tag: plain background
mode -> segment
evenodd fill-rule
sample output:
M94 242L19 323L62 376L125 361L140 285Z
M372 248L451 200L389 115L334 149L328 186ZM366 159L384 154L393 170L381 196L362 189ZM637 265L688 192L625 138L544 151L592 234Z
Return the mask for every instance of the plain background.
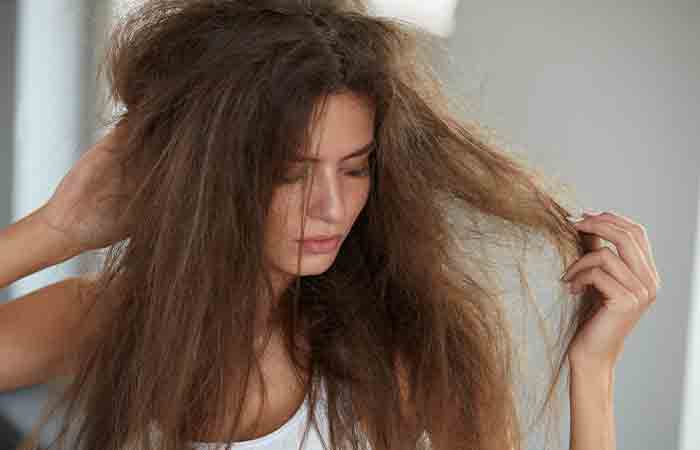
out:
M454 64L451 69L440 68L450 88L468 95L474 116L550 173L572 185L583 206L593 210L613 210L645 225L664 286L655 304L628 338L616 371L615 408L618 450L700 448L700 433L680 424L700 422L700 369L687 379L686 368L700 366L700 337L700 311L694 307L693 270L698 204L700 83L700 6L696 1L577 2L569 6L553 1L459 1L451 35L444 40ZM0 0L0 145L0 227L19 219L43 203L91 137L89 130L94 109L93 60L90 56L104 28L104 3L73 0L24 0L18 3ZM47 387L39 386L0 394L0 414L26 433L36 418ZM73 261L25 278L0 294L0 300L16 297L80 270L80 264ZM46 174L33 171L31 165L53 160ZM79 29L55 28L80 23L86 12L95 15ZM41 70L30 70L43 60L53 61ZM59 66L60 62L82 64L82 68ZM58 130L70 135L57 140ZM75 38L61 39L68 33L77 33ZM31 21L22 11L32 9ZM77 104L73 92L82 93Z
M700 4L695 1L574 2L460 1L456 20L457 26L450 42L451 54L465 71L456 84L481 100L479 117L545 167L546 171L570 182L587 209L615 211L645 225L664 287L655 304L628 337L616 371L615 402L618 448L622 450L645 449L700 449L700 435L689 427L686 445L682 448L680 439L685 363L690 360L688 319L694 311L691 307L692 244L696 235L698 198L700 90ZM689 401L696 405L700 400L697 373ZM696 411L690 423L697 427L700 418ZM694 332L700 333L698 320Z

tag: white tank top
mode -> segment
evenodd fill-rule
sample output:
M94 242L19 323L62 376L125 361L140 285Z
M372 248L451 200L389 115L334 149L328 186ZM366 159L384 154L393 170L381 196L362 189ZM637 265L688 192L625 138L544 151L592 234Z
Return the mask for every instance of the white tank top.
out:
M239 449L264 450L297 450L302 439L309 407L309 396L307 395L301 405L290 419L269 434L250 440L234 442L231 448ZM316 420L323 439L327 446L330 446L329 430L326 412L327 406L325 382L322 381L319 396L316 403ZM323 450L321 438L313 423L308 432L303 450ZM225 443L215 442L195 442L189 443L194 450L222 450L226 448ZM155 426L151 428L156 438L160 434L160 430Z
M258 450L294 450L298 449L303 437L309 405L309 399L308 395L292 417L277 429L266 435L250 440L234 442L230 448ZM327 406L325 385L322 381L319 398L316 403L316 420L326 445L330 446L327 418L326 414ZM303 450L324 450L318 433L312 423L308 432ZM226 449L225 444L214 442L192 442L193 448L197 450L211 450Z

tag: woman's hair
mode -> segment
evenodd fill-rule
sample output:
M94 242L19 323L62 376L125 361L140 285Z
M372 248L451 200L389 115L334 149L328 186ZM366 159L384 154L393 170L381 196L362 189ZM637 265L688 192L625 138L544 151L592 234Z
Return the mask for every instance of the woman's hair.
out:
M120 151L125 172L139 181L126 213L137 218L128 239L110 246L94 285L94 299L113 308L111 316L83 348L79 368L55 404L64 408L62 427L48 449L181 449L203 430L223 430L225 417L238 417L250 376L261 376L254 345L258 303L273 294L263 257L264 231L273 194L294 155L309 151L311 131L331 94L352 93L374 104L376 149L371 158L371 188L368 199L330 269L320 275L296 277L274 307L269 324L278 326L314 408L323 379L328 393L329 448L415 449L522 449L529 431L525 419L532 406L519 392L525 382L520 345L498 270L508 265L488 249L512 250L524 298L511 306L535 304L526 276L525 254L536 235L551 246L562 269L590 249L566 218L570 215L540 173L500 145L490 142L477 122L459 118L460 103L447 96L429 61L436 42L425 30L397 19L372 16L362 0L149 0L129 11L113 30L105 58L112 99L119 108L112 119L130 130ZM548 380L537 420L556 409L555 396L572 336L597 305L590 301L574 302L557 290L556 320L550 322L538 311L547 358L532 371ZM36 448L38 430L48 420L48 410L22 448ZM298 345L296 336L307 336L309 347ZM316 424L312 414L305 430ZM153 424L161 433L153 440Z

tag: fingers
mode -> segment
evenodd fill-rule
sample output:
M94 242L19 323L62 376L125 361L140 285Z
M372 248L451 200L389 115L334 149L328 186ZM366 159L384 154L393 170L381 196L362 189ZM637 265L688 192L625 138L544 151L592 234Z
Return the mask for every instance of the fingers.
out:
M642 282L616 254L609 247L604 247L593 252L587 254L570 266L562 279L565 281L571 280L571 293L578 293L586 282L591 282L592 280L590 272L597 267L603 270L606 274L612 277L629 292L643 299L649 294Z
M587 216L585 220L575 223L574 227L585 232L597 235L613 243L619 253L619 257L629 269L640 281L651 297L655 297L658 286L657 277L650 254L645 252L642 248L649 248L646 238L642 238L644 242L639 243L639 230L633 231L634 227L624 222L615 222L609 218L610 214L602 219L602 215L592 216ZM574 265L579 264L579 260Z
M641 250L642 250L647 263L653 271L656 282L660 285L660 278L654 260L651 248L645 227L638 223L618 213L604 212L597 215L583 213L583 216L589 218L595 218L599 221L611 223L629 231Z
M579 272L575 282L581 291L583 286L592 285L602 293L604 298L604 306L609 309L615 311L625 314L632 312L642 312L650 302L647 295L637 294L626 287L617 279L599 267L594 267Z

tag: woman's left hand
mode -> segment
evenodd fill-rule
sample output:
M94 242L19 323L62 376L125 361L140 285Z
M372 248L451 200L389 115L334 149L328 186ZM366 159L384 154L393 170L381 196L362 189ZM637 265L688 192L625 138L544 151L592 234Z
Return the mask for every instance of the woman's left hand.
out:
M600 301L601 306L574 337L569 350L569 360L572 364L598 368L604 370L612 370L623 347L623 341L642 316L655 301L660 284L651 249L644 227L622 216L609 212L596 215L583 214L584 220L573 224L575 228L584 233L584 238L593 240L592 251L584 255L569 267L561 280L570 282L572 293L578 294L590 287L589 298ZM615 245L618 255L602 243L603 238Z

